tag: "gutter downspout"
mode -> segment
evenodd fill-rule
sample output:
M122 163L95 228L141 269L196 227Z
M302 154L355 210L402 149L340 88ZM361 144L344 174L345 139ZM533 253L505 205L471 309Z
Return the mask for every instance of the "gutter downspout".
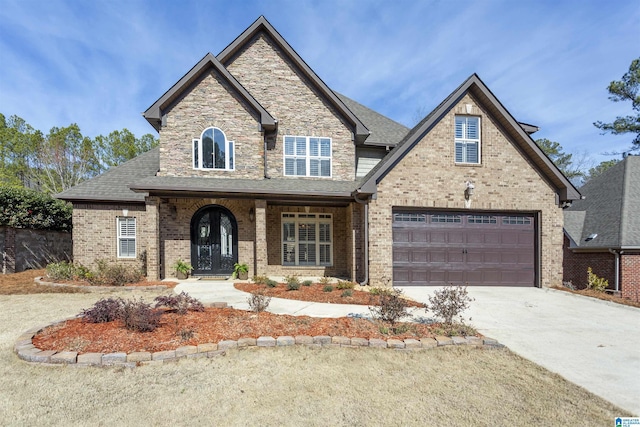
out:
M267 172L267 137L265 132L264 143L264 153L263 160L264 178L266 179L270 179Z
M365 279L358 285L363 286L367 286L369 281L369 267L368 248L369 242L368 219L368 200L364 201L358 199L357 195L354 195L354 199L357 203L365 205L364 206L364 265Z
M615 255L615 271L614 275L615 281L615 291L619 293L619 286L620 264L620 255L623 254L623 251L617 251L613 249L609 249L609 252Z

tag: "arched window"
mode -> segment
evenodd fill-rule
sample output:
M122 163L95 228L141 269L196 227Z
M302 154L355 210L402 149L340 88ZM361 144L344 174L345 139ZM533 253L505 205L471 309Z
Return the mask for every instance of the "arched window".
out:
M193 165L194 169L212 169L235 170L234 159L234 142L227 140L223 131L215 127L211 127L204 130L201 135L200 139L193 139Z

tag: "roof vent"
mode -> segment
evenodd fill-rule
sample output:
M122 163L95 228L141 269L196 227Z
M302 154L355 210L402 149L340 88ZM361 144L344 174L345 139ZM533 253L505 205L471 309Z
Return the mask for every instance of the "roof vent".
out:
M589 235L585 240L585 242L588 242L596 238L598 235L597 233L593 233Z

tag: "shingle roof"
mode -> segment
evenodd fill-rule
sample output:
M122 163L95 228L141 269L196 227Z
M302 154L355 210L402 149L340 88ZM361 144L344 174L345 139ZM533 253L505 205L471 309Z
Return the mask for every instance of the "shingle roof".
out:
M588 181L580 190L586 199L574 201L571 207L565 210L565 231L580 249L633 248L640 248L640 156L628 156L622 161L607 170L599 176ZM598 234L593 240L584 241L591 234ZM580 222L580 214L585 218Z
M409 132L409 128L341 94L337 92L334 92L342 101L364 124L370 130L370 135L364 142L365 145L371 145L394 146L402 140Z
M159 169L159 149L155 148L134 158L116 167L113 167L101 175L89 180L83 182L67 190L55 195L58 199L73 201L111 201L134 202L144 202L145 198L145 193L137 193L129 189L129 185L142 179L148 177L153 177Z

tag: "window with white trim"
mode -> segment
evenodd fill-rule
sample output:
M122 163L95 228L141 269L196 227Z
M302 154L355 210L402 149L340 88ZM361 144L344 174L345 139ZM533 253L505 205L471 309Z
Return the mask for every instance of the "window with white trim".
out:
M136 258L136 217L117 217L117 254L118 258Z
M332 214L282 213L282 265L316 266L331 266L333 262L332 256L333 252L332 223Z
M455 116L455 163L480 164L480 118L469 116Z
M332 146L331 138L299 136L284 136L284 176L330 177L331 177L332 151Z
M227 170L235 170L235 162L234 141L228 141L223 131L215 127L211 127L204 130L201 135L200 139L193 139L193 168L206 170L210 169Z

